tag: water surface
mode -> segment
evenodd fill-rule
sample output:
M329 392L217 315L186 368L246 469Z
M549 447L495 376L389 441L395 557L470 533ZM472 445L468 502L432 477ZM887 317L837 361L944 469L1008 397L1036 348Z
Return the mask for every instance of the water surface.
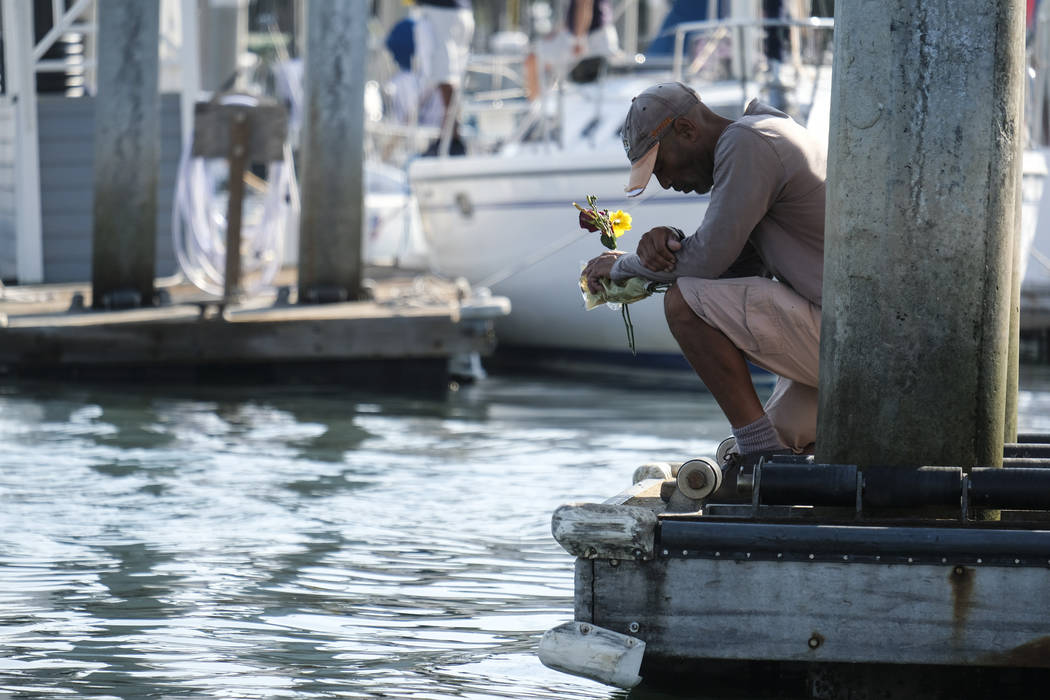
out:
M554 378L495 377L439 398L415 398L333 389L83 388L29 383L0 389L0 505L0 696L15 697L450 698L625 698L629 694L548 670L534 656L542 632L572 617L572 560L550 537L550 514L565 501L602 500L627 487L638 463L710 454L729 428L711 398L698 390L663 391L614 381L584 383ZM1021 429L1050 432L1050 383L1044 373L1027 373L1021 399ZM629 697L657 697L642 688Z

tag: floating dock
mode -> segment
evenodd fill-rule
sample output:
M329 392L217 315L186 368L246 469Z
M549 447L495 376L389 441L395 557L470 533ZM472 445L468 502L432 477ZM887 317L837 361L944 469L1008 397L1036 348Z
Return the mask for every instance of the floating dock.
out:
M775 456L740 469L733 488L723 488L717 459L645 466L635 472L636 485L606 502L566 505L554 512L553 537L576 559L574 620L545 633L539 654L547 666L616 686L685 684L706 694L747 692L799 698L1026 697L1044 696L1050 670L1050 443L1046 436L1022 436L1030 442L1006 444L1004 468L866 468L813 464L811 457ZM938 509L938 517L916 518L906 512L917 507Z
M6 287L0 299L0 371L8 375L115 380L126 379L309 381L341 382L370 387L447 388L451 361L469 367L472 359L491 353L496 343L491 322L510 311L506 298L476 296L468 286L428 275L400 276L380 271L368 284L369 300L321 304L296 304L294 284L277 288L273 293L230 305L185 285L159 286L157 306L114 310L91 310L91 283Z

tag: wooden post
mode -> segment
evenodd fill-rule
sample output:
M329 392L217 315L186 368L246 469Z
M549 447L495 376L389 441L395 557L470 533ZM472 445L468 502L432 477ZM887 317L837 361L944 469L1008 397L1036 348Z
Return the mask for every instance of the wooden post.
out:
M199 103L195 106L191 153L194 157L211 158L225 158L228 163L228 193L226 241L223 284L223 298L226 303L236 302L242 293L241 236L245 173L251 163L273 163L283 158L283 145L287 130L287 114L283 106L269 100L260 100L242 95L230 95L213 101Z
M300 219L299 302L337 301L358 298L361 285L361 246L364 217L363 171L364 111L364 91L368 36L368 3L339 0L312 0L308 5L306 59L304 81L304 113L302 144L302 207Z
M238 110L233 114L230 126L230 149L229 158L226 246L224 283L224 299L227 303L235 301L240 295L241 259L240 253L241 239L242 212L244 193L244 176L248 159L248 147L250 143L250 123L244 110Z
M159 141L158 53L159 39L159 0L128 2L124 0L98 0L98 93L95 106L94 185L92 284L94 308L152 305L155 267Z
M1013 247L1023 136L1019 106L1023 79L1024 5L1020 0L892 0L888 3L850 2L837 4L828 178L824 291L817 460L821 462L866 465L1001 465L1005 427Z

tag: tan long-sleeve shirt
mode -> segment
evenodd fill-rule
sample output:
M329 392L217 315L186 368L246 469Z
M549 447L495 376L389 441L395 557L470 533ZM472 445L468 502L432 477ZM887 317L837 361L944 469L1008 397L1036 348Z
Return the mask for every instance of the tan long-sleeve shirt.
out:
M742 116L725 129L715 146L713 180L708 208L696 233L683 238L674 272L649 271L635 254L622 255L615 263L611 275L617 282L635 275L658 281L672 281L680 277L718 278L727 272L750 242L771 274L819 307L822 301L826 160L826 148L812 133L783 113L753 99Z

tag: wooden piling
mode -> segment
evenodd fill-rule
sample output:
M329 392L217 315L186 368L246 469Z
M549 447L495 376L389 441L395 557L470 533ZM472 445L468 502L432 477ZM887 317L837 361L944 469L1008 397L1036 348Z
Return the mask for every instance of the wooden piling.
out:
M364 215L363 177L364 89L368 39L368 3L339 0L311 0L308 6L302 156L302 209L300 218L299 299L306 302L340 301L359 298L361 285L361 246Z
M1018 0L940 0L921 4L896 0L889 3L843 3L836 8L835 59L831 121L817 462L868 465L1001 465L1005 430L1011 293L1022 141L1020 99L1023 77L1024 5Z
M237 111L233 115L230 127L230 138L227 216L226 245L224 284L224 300L230 302L238 298L241 292L241 232L244 191L244 176L248 163L250 136L250 124L246 111Z
M152 304L154 288L159 147L158 47L159 37L159 0L128 2L124 0L99 0L97 55L98 92L95 115L92 294L94 308L119 308Z

